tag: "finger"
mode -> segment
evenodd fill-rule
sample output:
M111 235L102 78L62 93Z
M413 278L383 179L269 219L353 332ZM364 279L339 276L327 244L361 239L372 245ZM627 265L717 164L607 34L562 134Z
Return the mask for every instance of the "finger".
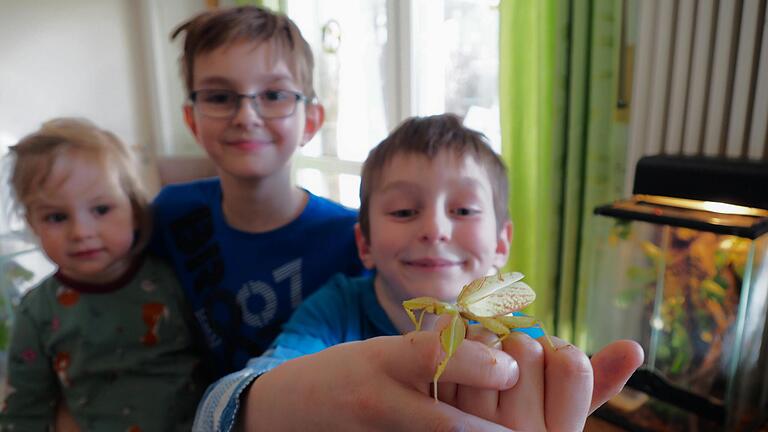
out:
M457 402L457 394L458 386L454 383L443 381L442 376L437 386L438 396L438 400L447 404L454 406L456 406ZM434 386L430 386L430 396L434 397Z
M436 385L430 386L429 392L430 396L434 397L435 387L438 394L437 399L450 405L456 406L457 401L456 399L458 386L454 383L445 381L441 376L440 383ZM430 323L425 323L424 329L427 330L441 331L451 324L453 317L448 314L444 314L437 317L437 320Z
M455 395L456 406L467 413L483 418L491 420L496 420L499 415L499 391L494 389L485 389L469 386L458 386Z
M491 390L468 386L461 386L457 388L456 399L457 407L466 412L486 419L493 420L497 418L498 414L499 392L496 390ZM500 345L498 336L479 325L472 325L468 327L467 338L490 347L494 345Z
M572 431L583 430L590 404L593 384L593 378L592 367L588 357L578 348L556 337L550 337L554 348L542 337L540 341L544 349L545 367L545 401L546 425L548 431Z
M502 390L512 387L516 383L518 376L517 362L502 350L491 349L480 343L472 341L464 341L458 348L447 364L446 370L440 378L440 383L452 383L489 389ZM386 359L384 366L388 373L402 382L427 383L431 384L438 364L445 356L440 343L439 333L435 331L410 332L401 338L390 338L386 344L378 344L380 355ZM391 356L392 352L402 353L397 356ZM389 343L402 345L389 347Z
M630 340L619 340L611 343L592 356L591 362L594 373L594 389L589 413L591 413L620 391L635 370L642 365L644 358L643 350L638 343Z
M527 335L519 332L514 332L503 341L504 350L518 362L519 376L516 386L502 393L499 402L501 423L519 430L545 430L544 415L544 351L541 344Z
M384 417L388 423L380 425L376 430L421 431L446 430L465 430L494 432L499 431L509 431L509 429L478 417L466 413L442 402L436 403L432 399L426 398L415 392L404 392L400 394L396 393L386 400L391 405L385 408L390 410L390 415Z
M441 377L440 381L437 386L438 396L439 400L453 406L458 406L464 411L485 418L490 418L491 414L496 415L496 409L498 402L498 390L488 390L473 386L461 386L461 389L455 384L448 382ZM480 325L469 325L467 333L467 338L481 343L487 346L492 346L494 342L498 342L498 336L497 336ZM439 331L451 324L451 315L441 315L432 327L437 331ZM460 400L459 394L463 394ZM453 358L448 362L453 361Z
M487 346L499 349L501 349L501 344L499 340L499 336L495 334L481 325L477 324L473 324L468 326L467 335L467 339L473 340L484 344Z

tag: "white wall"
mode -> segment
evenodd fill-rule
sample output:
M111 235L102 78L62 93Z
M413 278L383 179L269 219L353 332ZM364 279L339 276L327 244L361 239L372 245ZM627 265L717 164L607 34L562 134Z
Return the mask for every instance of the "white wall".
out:
M204 0L0 0L0 157L20 138L36 129L47 119L63 116L85 117L114 132L128 144L153 150L159 155L196 152L196 145L184 126L181 113L184 93L177 67L179 44L169 42L169 33L181 21L204 8ZM153 171L147 167L146 177L153 192L157 186ZM0 184L0 208L8 197Z
M185 97L177 62L181 44L170 42L169 35L176 25L204 8L204 0L0 0L0 149L34 129L47 119L59 116L83 116L116 133L130 145L152 145L160 154L187 153L196 146L183 124L181 109Z
M170 42L170 34L182 22L205 8L205 0L133 0L134 4L139 4L141 19L143 25L142 42L145 49L145 71L149 79L149 92L154 143L156 152L161 155L202 153L190 135L184 123L181 108L186 98L186 91L180 75L178 60L181 52L181 40ZM221 5L229 5L231 1L220 1Z
M112 131L130 144L147 144L151 135L147 111L146 76L141 69L142 51L135 31L139 26L137 14L128 5L132 2L117 0L38 0L32 1L0 0L0 136L3 144L19 138L37 128L44 120L58 116L83 116Z

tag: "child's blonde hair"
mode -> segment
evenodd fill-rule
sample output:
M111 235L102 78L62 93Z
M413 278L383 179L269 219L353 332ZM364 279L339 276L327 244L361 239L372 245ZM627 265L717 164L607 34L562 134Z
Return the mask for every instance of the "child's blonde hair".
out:
M447 151L457 156L471 155L486 170L491 184L497 228L500 230L509 217L508 202L509 187L506 168L502 160L492 149L485 135L464 126L460 117L449 113L424 117L412 117L405 120L380 143L371 150L363 165L361 175L359 223L365 237L369 239L370 229L370 216L369 211L372 192L387 163L397 155L420 155L432 159L442 152Z
M313 85L313 73L314 61L311 49L294 22L286 16L257 6L243 6L210 10L202 13L179 25L171 34L172 40L184 32L183 51L180 61L181 69L188 93L194 91L193 85L194 81L193 73L195 60L198 55L209 53L218 48L239 41L245 41L257 43L268 42L288 65L289 69L302 87L302 91L309 100L314 100L316 95Z
M44 123L39 130L23 138L14 146L10 148L13 162L10 178L11 191L15 198L17 210L25 214L30 200L36 192L46 184L56 160L62 156L81 155L88 155L108 169L116 169L120 185L130 201L139 233L133 248L134 253L140 252L147 243L151 234L152 222L147 195L137 175L138 170L133 155L125 144L112 133L99 128L88 120L75 118L57 118Z

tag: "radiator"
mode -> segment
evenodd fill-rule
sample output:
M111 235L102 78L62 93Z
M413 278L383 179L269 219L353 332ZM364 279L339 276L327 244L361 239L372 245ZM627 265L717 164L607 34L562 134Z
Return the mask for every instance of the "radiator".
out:
M640 157L659 154L676 155L692 155L759 160L768 160L768 26L766 0L642 0L638 3L639 19L633 75L626 185L631 188L636 163Z

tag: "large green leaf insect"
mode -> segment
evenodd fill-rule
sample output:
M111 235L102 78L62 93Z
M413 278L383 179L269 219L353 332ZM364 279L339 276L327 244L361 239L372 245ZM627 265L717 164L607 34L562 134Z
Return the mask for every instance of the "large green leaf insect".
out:
M417 297L403 302L403 307L418 331L420 330L425 312L437 315L447 314L452 316L451 323L440 332L441 344L446 357L438 364L434 378L434 396L437 401L437 383L452 356L465 338L469 320L475 321L498 336L498 343L510 335L513 329L531 327L537 325L541 326L540 321L533 317L512 315L512 313L518 311L531 304L536 298L535 292L521 280L525 275L517 272L477 278L463 287L455 303L443 302L431 297ZM547 335L548 345L553 346L551 341ZM414 313L420 311L418 319Z

